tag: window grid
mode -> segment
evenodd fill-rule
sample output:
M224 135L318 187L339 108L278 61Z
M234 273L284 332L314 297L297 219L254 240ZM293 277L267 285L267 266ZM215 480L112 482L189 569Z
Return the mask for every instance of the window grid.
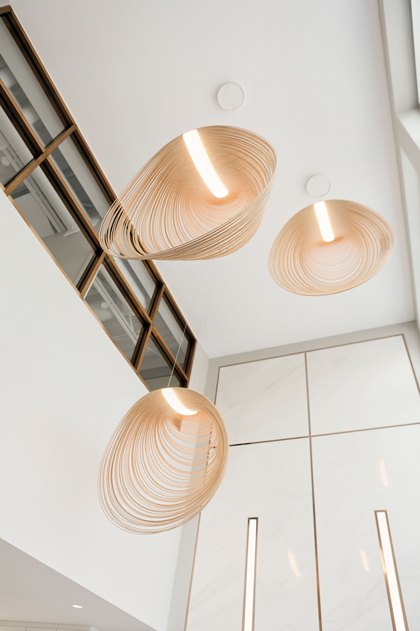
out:
M64 130L48 145L44 148L11 95L0 78L0 104L18 133L32 154L34 158L4 186L0 185L26 222L30 225L10 195L39 165L94 251L93 255L76 286L78 293L88 307L85 297L101 265L106 268L131 308L137 315L143 327L130 362L141 380L139 373L148 342L152 340L170 367L174 366L174 373L183 387L188 387L194 355L196 340L154 264L148 261L142 263L154 281L155 289L147 311L141 304L114 260L102 250L98 236L75 196L53 161L50 154L68 138L71 138L106 200L111 205L116 196L105 176L91 152L70 113L62 100L10 6L0 7L0 15L35 75L64 126ZM166 301L183 331L185 326L185 336L188 341L187 355L183 367L175 361L175 356L154 324L162 298ZM41 242L46 247L32 226L30 226ZM99 318L97 318L102 327L106 330Z

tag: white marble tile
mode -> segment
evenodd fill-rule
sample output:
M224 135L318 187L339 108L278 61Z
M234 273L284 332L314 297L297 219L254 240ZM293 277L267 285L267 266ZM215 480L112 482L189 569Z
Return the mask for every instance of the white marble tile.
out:
M353 344L307 353L310 413L312 434L318 434L420 422L420 396L402 336L397 336L366 342Z
M313 438L313 462L323 631L392 631L392 627L381 559L374 510L387 509L393 542L410 631L420 631L420 503L417 496L420 483L420 426L409 426ZM361 557L361 550L365 550L369 571L365 570Z
M217 494L202 514L198 541L187 631L240 631L242 626L247 528L248 517L259 517L257 564L255 631L318 631L318 619L309 448L309 440L305 438L293 440L236 447L231 448L227 474ZM289 552L293 553L297 570L300 576L295 575L289 561Z
M229 435L230 444L244 443L308 435L308 420L304 353L223 367L220 370L216 404L226 423Z

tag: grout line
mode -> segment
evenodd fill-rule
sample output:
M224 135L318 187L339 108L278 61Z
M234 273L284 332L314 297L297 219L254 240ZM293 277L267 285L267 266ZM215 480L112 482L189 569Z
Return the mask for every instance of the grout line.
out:
M344 434L361 432L378 430L395 428L402 427L420 425L420 422L412 422L414 423L409 423L394 425L377 427L367 428L352 430L346 430L339 432L328 433L320 434L315 434L311 437L319 437L339 435Z
M304 355L305 359L305 371L306 381L307 403L308 416L309 438L310 462L312 495L313 511L314 533L315 557L317 588L318 615L319 621L319 631L322 631L322 620L321 605L320 586L319 573L318 550L317 538L316 519L315 496L313 465L312 442L310 412L309 391L307 357L306 351Z
M243 446L257 444L261 444L284 441L301 439L308 438L308 435L304 436L301 436L285 438L276 439L272 439L260 441L249 442L233 444L230 444L229 447Z
M420 421L418 422L397 424L397 425L384 426L368 428L364 428L353 430L345 430L337 432L324 433L320 434L312 434L304 436L291 437L287 438L271 439L263 441L254 441L242 443L230 444L229 447L244 446L259 444L263 444L267 443L278 442L308 438L312 439L313 438L331 436L335 436L345 434L379 430L396 428L403 427L420 425Z
M252 360L248 360L241 362L237 362L230 364L226 364L218 366L218 370L219 374L221 369L240 365L262 361L266 361L272 359L276 359L284 357L289 357L297 355L302 355L306 354L334 348L338 348L342 346L346 346L382 340L401 336L405 340L403 333L395 333L395 334L351 342L315 348L310 350L305 350L289 353L265 357Z

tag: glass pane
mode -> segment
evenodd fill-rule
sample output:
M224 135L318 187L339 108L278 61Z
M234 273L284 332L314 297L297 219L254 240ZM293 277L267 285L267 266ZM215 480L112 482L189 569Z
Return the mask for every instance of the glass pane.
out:
M31 161L33 157L31 153L1 107L0 108L0 182L4 185L12 179L27 163Z
M125 260L114 258L115 262L141 304L147 310L150 304L155 288L155 283L144 264L140 261L130 260Z
M52 159L70 188L74 194L91 223L95 228L98 233L100 224L110 205L102 193L94 178L78 150L72 139L68 137L51 155Z
M151 390L156 390L161 388L174 387L178 387L181 383L174 373L169 384L169 379L172 369L168 364L158 348L150 337L140 369L140 375Z
M44 146L51 142L64 128L64 127L38 81L3 21L0 18L0 76L30 125Z
M175 357L176 357L178 353L177 362L183 367L184 367L188 346L188 339L185 334L167 303L165 299L162 299L155 321L155 325L161 335Z
M125 299L122 293L106 269L102 265L86 295L85 299L102 323L110 335L128 359L131 360L139 336L142 329L142 325Z
M77 283L93 255L93 250L67 209L40 167L39 167L12 192L11 196L35 230L42 239L54 257L73 282Z

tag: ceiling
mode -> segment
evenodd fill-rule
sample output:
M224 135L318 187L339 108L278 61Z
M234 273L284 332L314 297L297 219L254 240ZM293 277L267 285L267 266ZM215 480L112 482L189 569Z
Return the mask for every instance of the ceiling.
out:
M230 257L208 262L158 262L158 266L194 331L210 357L269 347L413 320L414 312L410 273L379 20L376 0L191 0L179 2L143 0L75 0L59 3L54 0L12 0L12 5L112 185L118 193L148 158L167 142L187 129L214 124L233 124L260 133L274 145L278 158L277 180L260 229L248 245ZM345 293L324 297L305 297L287 293L274 283L267 270L267 254L278 231L293 214L314 201L305 190L306 179L319 172L331 179L330 198L348 199L365 204L383 214L396 230L396 250L387 268L366 284ZM237 112L224 112L217 104L216 91L226 81L238 82L245 91L245 102Z
M151 628L83 587L1 539L0 540L0 564L2 568L0 575L0 631L3 626L10 626L4 621L26 621L31 629L36 623L53 624L60 630L64 626L94 628L103 631L152 631ZM80 604L84 609L74 609L71 604Z

